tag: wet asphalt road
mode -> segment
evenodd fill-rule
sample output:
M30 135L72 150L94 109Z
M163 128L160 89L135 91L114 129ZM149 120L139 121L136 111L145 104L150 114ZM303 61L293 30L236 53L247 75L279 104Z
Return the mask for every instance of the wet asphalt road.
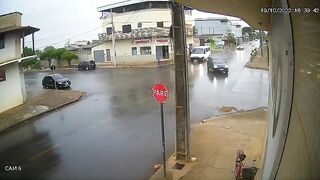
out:
M85 91L87 94L78 102L37 118L33 121L16 127L0 134L0 178L7 177L29 177L33 179L134 179L140 180L145 179L152 175L154 164L161 162L161 141L159 104L153 101L151 87L156 82L164 82L169 88L169 100L164 106L167 153L167 158L174 152L175 122L174 95L174 75L173 66L158 68L97 69L93 71L81 72L73 70L58 71L72 81L72 89ZM268 84L264 83L254 91L255 96L243 105L243 100L228 99L228 94L234 94L233 90L235 86L243 91L249 91L247 87L242 87L237 82L242 73L249 80L254 76L266 77L266 72L260 71L256 72L244 70L244 65L249 60L250 49L247 44L244 51L232 51L214 54L214 58L221 58L229 63L229 76L207 74L206 63L194 64L189 64L190 108L191 124L197 124L203 119L219 114L218 107L230 103L235 106L248 109L266 105L267 99L266 91ZM45 73L26 73L25 77L28 97L32 97L42 92L41 80ZM5 165L21 166L22 170L7 172L3 169Z

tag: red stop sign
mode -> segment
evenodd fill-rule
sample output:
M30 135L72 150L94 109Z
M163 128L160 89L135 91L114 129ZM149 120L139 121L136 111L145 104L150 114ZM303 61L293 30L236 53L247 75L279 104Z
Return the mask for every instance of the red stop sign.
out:
M160 83L156 83L156 85L155 83L152 89L153 91L153 95L156 101L160 103L165 103L167 101L169 93L168 89L164 84Z

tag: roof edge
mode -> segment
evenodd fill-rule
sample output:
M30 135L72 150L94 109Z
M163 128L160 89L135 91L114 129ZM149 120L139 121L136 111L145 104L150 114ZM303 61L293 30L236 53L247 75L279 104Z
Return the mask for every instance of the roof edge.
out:
M13 12L4 14L1 14L0 17L5 16L12 14L17 14L15 13L22 15L22 13L18 11Z

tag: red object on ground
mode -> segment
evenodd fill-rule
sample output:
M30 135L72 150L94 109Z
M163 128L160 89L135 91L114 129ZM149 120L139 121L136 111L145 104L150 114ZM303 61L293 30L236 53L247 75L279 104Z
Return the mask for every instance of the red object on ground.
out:
M165 103L167 101L169 93L168 89L164 84L160 83L156 83L152 88L153 92L153 95L156 101L160 103Z

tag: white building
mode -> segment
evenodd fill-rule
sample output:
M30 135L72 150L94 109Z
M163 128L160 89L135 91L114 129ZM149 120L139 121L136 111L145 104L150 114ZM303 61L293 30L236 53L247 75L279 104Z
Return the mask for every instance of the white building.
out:
M26 59L31 57L23 57L21 49L23 48L24 44L24 37L32 33L32 39L34 40L33 33L40 29L34 27L28 26L21 26L21 19L22 13L16 12L7 14L0 15L0 113L11 108L21 104L25 101L26 97L26 92L25 87L23 69L22 71L21 64L22 60Z
M92 48L92 56L96 62L111 62L115 60L118 63L124 62L153 61L173 58L172 53L173 50L172 43L170 36L170 28L172 19L171 14L171 1L167 0L129 0L121 2L98 7L98 11L103 13L101 17L103 33L99 35L99 40L103 43ZM193 25L191 9L185 9L186 29L186 40L188 45L192 47L193 41ZM112 42L112 26L114 26L115 52L114 50Z
M199 19L195 19L195 27L197 31L197 35L206 35L225 36L231 33L235 35L235 37L242 37L242 26L236 21L242 21L240 20L229 20L226 18L197 18Z
M223 39L228 36L232 35L236 38L237 42L238 43L242 42L242 26L236 21L241 21L240 19L238 20L230 20L224 17L220 17L222 18L201 18L195 19L195 24L196 34L200 41L196 44L198 45L205 45L205 42L209 39L213 37L217 41L216 44L220 44L218 45L224 44Z
M226 18L197 18L199 19L195 19L195 27L197 31L197 35L212 35L221 36L226 35L231 32L231 22Z
M79 62L84 61L92 60L92 55L91 48L102 43L96 42L91 42L86 40L82 40L80 41L76 41L72 43L67 43L65 46L65 48L69 51L75 52L78 57L78 59L77 60L73 60L72 62L74 65L74 63L78 64Z
M233 21L231 23L231 33L233 33L235 38L242 38L242 25L237 22Z

